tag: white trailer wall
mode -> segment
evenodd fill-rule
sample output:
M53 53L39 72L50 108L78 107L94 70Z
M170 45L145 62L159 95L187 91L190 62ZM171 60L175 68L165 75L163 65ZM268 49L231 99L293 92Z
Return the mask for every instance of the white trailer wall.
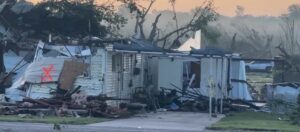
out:
M119 53L110 52L106 52L105 76L104 81L105 85L104 90L104 94L105 94L110 97L115 97L120 98L127 99L131 98L135 88L139 87L143 87L143 64L142 60L144 60L143 55L139 54ZM116 106L117 105L122 101L109 101L108 104ZM135 75L133 73L135 68L139 68L140 70L139 74Z
M180 88L183 86L183 60L179 59L164 58L160 58L158 61L158 88L162 87L167 88L175 88L170 84L172 84Z
M103 93L104 85L104 77L105 71L104 67L106 63L105 56L105 51L106 50L98 48L100 49L97 49L97 53L89 58L90 59L85 59L91 61L87 63L91 64L90 65L89 69L90 75L87 77L81 76L77 77L77 78L74 84L74 87L81 86L81 88L80 90L84 93L88 95L93 95L95 96Z
M247 84L242 82L231 82L232 88L232 89L229 94L230 97L234 99L252 100L252 98L249 91ZM245 66L245 62L243 61L232 61L231 64L231 79L246 81L246 75Z

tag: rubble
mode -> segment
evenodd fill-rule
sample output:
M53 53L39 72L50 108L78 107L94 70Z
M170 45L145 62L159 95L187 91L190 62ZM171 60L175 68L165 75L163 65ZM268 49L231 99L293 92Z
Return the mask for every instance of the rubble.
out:
M231 110L252 109L259 109L243 99L252 99L244 95L248 94L247 87L239 82L234 82L233 79L245 80L243 66L239 60L236 64L239 67L234 67L230 65L233 54L228 52L222 53L211 49L201 50L192 50L189 57L185 57L186 53L170 52L166 54L179 56L181 57L165 56L165 51L143 41L129 39L131 40L120 40L110 41L96 40L91 44L69 45L39 42L37 46L33 60L19 77L5 92L5 100L15 104L11 105L2 105L0 114L28 114L42 116L54 115L57 116L72 116L77 117L88 116L114 118L118 118L127 117L137 112L144 112L148 110L157 110L211 112L213 110L215 114L219 112L225 113ZM165 57L167 63L178 69L185 69L174 79L169 77L170 71L152 68L159 72L158 77L151 76L152 72L148 61L152 58ZM157 81L166 81L161 85L156 85L148 80ZM184 68L172 65L175 61L180 61L180 65L185 65ZM231 76L234 69L238 69L239 72ZM240 91L236 89L243 86L243 90ZM160 87L162 86L171 86L171 88ZM208 77L209 73L214 77ZM234 90L230 89L232 85ZM210 94L213 90L214 94ZM167 69L171 67L164 67Z
M38 43L33 60L25 69L24 72L19 74L17 78L10 87L5 90L5 100L14 104L13 106L2 105L0 114L28 114L37 115L76 116L74 117L89 116L115 118L128 117L134 111L145 110L148 105L134 102L131 101L131 89L134 87L140 87L144 85L141 80L144 73L142 69L142 54L149 54L162 52L162 49L151 46L142 46L147 44L143 44L138 40L134 41L127 40L116 41L101 43L92 47L80 45L47 44L41 41ZM123 79L116 80L117 76ZM141 51L145 53L140 54Z
M72 116L76 117L87 116L101 117L114 118L128 117L132 113L128 109L129 107L138 106L136 105L125 104L121 108L116 107L108 106L106 101L112 99L116 99L116 98L100 96L97 97L93 96L84 96L86 97L83 102L81 96L78 103L78 98L67 98L69 97L64 98L58 97L47 99L38 99L24 98L23 101L16 103L0 103L0 115L17 115L21 117L27 117L27 115L44 116ZM73 95L77 96L75 92Z

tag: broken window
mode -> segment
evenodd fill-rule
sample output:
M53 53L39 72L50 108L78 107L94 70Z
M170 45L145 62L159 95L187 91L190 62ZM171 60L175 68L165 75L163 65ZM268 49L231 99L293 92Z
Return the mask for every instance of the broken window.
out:
M201 72L201 67L200 62L186 62L184 63L183 76L183 88L185 89L189 87L190 88L200 88Z
M200 88L201 73L201 66L199 62L192 62L191 65L191 73L195 74L195 78L192 84L192 88Z

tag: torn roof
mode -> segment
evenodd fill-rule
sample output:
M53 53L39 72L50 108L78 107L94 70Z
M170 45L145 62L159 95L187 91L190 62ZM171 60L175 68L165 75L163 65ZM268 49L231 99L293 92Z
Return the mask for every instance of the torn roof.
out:
M141 52L151 52L162 53L166 51L166 50L163 49L154 45L154 44L148 41L135 39L129 39L131 40L120 41L112 43L113 47L113 50L118 51L124 51Z
M223 49L217 48L205 48L203 49L192 49L190 53L190 54L194 55L192 54L196 55L194 54L198 55L211 56L232 56L233 53L229 51Z
M88 47L79 45L59 45L47 44L41 41L38 43L38 47L36 53L35 58L38 58L42 56L45 57L60 57L58 56L64 57L81 56L89 56L91 55L91 51Z
M122 39L118 40L104 40L106 41L98 40L93 42L97 42L97 45L94 46L106 47L106 49L117 52L119 52L144 53L162 54L165 52L175 52L170 50L166 50L156 46L152 43L148 41L144 40L130 39ZM90 55L90 51L89 48L83 46L77 45L70 45L52 44L48 44L41 42L40 43L40 48L45 50L50 49L54 50L57 52L55 53L51 52L47 52L47 53L52 54L60 54L68 56L70 56L70 52L74 57L76 55L81 56L85 56ZM86 50L89 50L89 52L86 52Z

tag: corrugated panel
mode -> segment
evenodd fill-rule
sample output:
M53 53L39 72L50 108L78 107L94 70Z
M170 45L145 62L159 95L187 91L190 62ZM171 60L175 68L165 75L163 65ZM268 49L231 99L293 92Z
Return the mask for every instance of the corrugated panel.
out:
M48 84L31 84L31 85L28 91L27 92L27 97L29 97L33 99L51 98L54 96L51 93L56 91L57 87L57 84L55 83L50 83Z
M210 58L202 58L201 61L201 88L200 90L202 95L209 96L210 89L210 87L209 87L211 83L215 84L217 86L216 88L212 89L212 91L214 96L221 97L221 92L219 88L217 87L219 86L223 85L223 87L226 87L227 85L227 71L228 65L227 67L227 62L221 60L223 59L214 58L208 59ZM222 71L223 73L223 79L222 76ZM236 69L233 71L236 72ZM224 64L225 63L225 66ZM226 91L225 92L226 94Z
M33 83L50 82L54 82L58 81L59 76L63 66L65 60L68 60L65 58L60 58L44 57L37 61L32 62L26 69L24 75L26 82Z

